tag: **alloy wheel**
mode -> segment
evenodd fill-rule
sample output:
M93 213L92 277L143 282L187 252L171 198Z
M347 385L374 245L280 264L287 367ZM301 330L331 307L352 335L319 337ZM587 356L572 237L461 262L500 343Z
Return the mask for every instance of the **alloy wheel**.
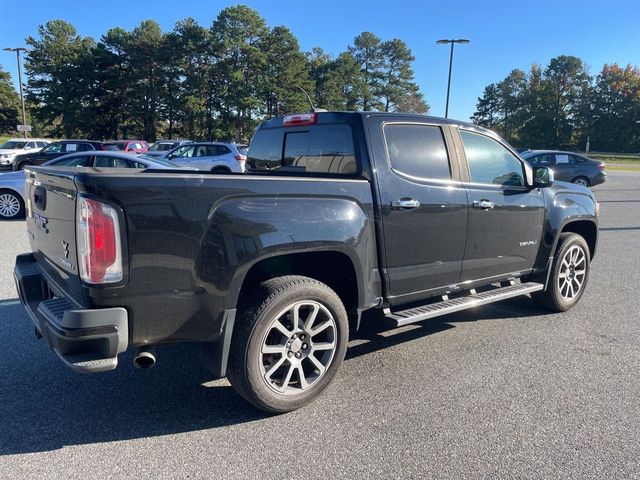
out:
M14 194L8 193L4 193L0 195L0 215L6 218L10 218L15 216L19 213L20 209L20 201Z
M310 388L324 376L332 361L337 347L337 326L335 318L325 306L315 301L305 300L295 303L282 310L275 318L267 330L262 342L260 367L262 379L271 389L280 394L287 395L298 394Z
M568 249L561 261L557 287L560 294L565 300L570 301L574 300L580 293L585 282L587 264L585 251L577 244Z

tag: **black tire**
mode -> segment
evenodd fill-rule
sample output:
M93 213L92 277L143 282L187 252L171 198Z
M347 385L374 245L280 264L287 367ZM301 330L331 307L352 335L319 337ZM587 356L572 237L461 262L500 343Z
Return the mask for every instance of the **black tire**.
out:
M220 173L218 174L225 173L231 173L231 172L228 168L224 167L214 167L211 171L214 173Z
M590 183L588 178L583 176L578 176L572 180L572 183L576 184L580 184L588 188L589 186L590 188Z
M25 205L23 200L20 195L11 190L0 190L0 219L7 220L21 218L25 216Z
M573 307L580 299L583 294L588 282L590 263L590 253L589 248L584 238L576 233L567 232L561 234L556 250L548 285L546 290L532 293L531 297L538 306L556 312L564 312ZM581 250L584 260L584 266L581 262L570 268L571 262L565 263L568 252L573 249ZM562 292L569 294L568 288L562 288L570 281L566 278L571 278L571 290L572 294L575 285L577 290L574 295L569 298ZM576 273L584 269L584 275L580 284L581 274ZM572 277L566 277L569 273Z
M346 311L338 295L326 285L311 278L299 276L285 276L268 280L260 284L249 300L244 303L233 334L229 358L228 379L238 393L257 408L274 413L283 413L303 407L320 395L331 382L342 362L346 351L348 338L348 323ZM317 308L313 321L309 314L298 322L297 341L295 325L291 327L291 336L284 335L280 329L273 326L276 322L292 320L291 313L297 304L299 312L305 308ZM328 342L313 344L316 338L331 334L333 339ZM326 323L331 324L319 333L305 333L307 324L312 332ZM282 353L264 353L265 349L270 347L282 349ZM282 337L280 341L272 345L269 339L274 335ZM314 366L311 356L324 367L323 371ZM279 386L277 377L282 368L283 377ZM294 358L300 354L308 356L299 359ZM331 351L325 346L335 344ZM300 343L305 338L309 345ZM302 376L307 386L303 388ZM322 359L328 359L325 366ZM309 374L309 379L305 374L305 369ZM308 349L305 353L302 348Z
M20 171L24 169L27 166L33 165L34 164L28 161L23 161L14 166L14 171Z

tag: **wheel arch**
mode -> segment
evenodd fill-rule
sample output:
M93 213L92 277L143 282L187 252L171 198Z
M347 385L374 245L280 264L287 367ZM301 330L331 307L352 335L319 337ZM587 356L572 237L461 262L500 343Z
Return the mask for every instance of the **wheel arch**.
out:
M561 234L569 232L576 233L584 238L589 248L590 258L593 259L595 255L596 251L598 231L596 223L591 220L574 220L576 221L571 221L565 224L559 232L554 243L553 252L555 252Z
M358 276L359 270L350 256L342 251L334 250L318 250L283 254L260 259L251 266L242 280L236 305L241 305L251 292L252 287L267 279L288 275L299 275L315 279L325 284L335 291L343 303L347 312L351 314L356 311L361 303L361 280Z

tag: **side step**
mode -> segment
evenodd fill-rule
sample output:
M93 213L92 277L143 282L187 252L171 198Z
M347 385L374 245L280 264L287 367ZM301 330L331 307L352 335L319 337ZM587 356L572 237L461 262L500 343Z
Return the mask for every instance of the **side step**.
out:
M444 315L499 301L544 289L544 285L540 283L528 282L495 289L479 293L474 293L470 295L412 308L406 310L395 312L388 312L385 317L392 322L395 326L401 326Z

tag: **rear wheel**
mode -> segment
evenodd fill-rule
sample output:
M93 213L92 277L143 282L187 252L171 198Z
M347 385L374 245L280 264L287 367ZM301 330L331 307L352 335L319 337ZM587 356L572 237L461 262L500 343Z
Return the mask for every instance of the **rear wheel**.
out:
M566 311L573 307L580 299L586 287L590 268L590 255L588 245L582 236L568 232L560 236L551 272L546 290L530 294L535 303L544 308L558 312Z
M345 309L336 293L324 284L308 277L294 276L284 276L263 282L247 305L233 336L229 361L229 380L238 393L258 408L275 413L287 412L305 406L317 397L330 383L343 360L346 350L348 334L348 323Z
M21 197L17 193L3 189L0 193L0 218L5 219L13 219L22 217L24 214L24 203Z
M214 173L230 173L230 171L228 168L224 167L214 167L211 171Z
M588 187L590 186L590 182L589 181L586 177L580 176L581 177L577 177L572 180L572 183L586 187Z

